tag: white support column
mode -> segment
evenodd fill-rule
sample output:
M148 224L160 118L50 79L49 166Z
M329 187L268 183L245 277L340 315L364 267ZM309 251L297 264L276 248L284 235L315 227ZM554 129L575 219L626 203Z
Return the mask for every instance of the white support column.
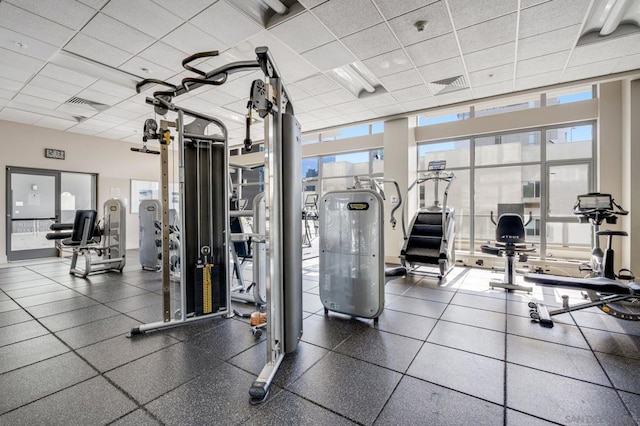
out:
M629 232L629 238L623 238L621 257L621 264L640 275L640 162L640 112L640 80L623 81L622 100L622 181L623 205L631 212L622 222L624 231Z
M415 201L415 190L407 198L407 189L416 177L417 165L417 153L414 129L415 123L413 119L401 118L385 122L383 139L384 155L384 179L392 179L398 182L406 212L405 221L408 227L408 221L416 210ZM385 262L399 264L399 254L404 242L401 221L401 211L396 212L396 218L398 222L394 230L389 222L391 209L394 207L390 204L391 196L396 192L392 185L387 184L384 189L387 196L385 203Z

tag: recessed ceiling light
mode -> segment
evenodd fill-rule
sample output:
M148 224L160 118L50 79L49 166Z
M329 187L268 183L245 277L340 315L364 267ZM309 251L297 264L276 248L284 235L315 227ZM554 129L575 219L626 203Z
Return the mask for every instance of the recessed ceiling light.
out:
M22 49L24 49L28 48L28 44L24 42L16 41L13 44Z

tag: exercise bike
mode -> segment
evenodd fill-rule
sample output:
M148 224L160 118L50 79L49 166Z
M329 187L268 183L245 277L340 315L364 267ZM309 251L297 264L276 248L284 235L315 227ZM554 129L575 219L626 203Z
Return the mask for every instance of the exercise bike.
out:
M614 256L614 251L612 247L612 240L614 236L627 236L627 232L619 231L600 230L600 226L603 222L615 224L618 216L629 214L621 206L614 201L610 194L594 193L579 195L573 210L578 217L581 223L592 223L593 245L591 259L588 265L581 265L579 270L590 274L585 278L572 278L534 274L525 274L525 281L545 286L554 286L571 289L582 290L590 301L570 306L568 296L562 296L563 302L562 308L550 311L544 304L536 302L529 302L530 317L545 327L553 327L552 316L596 306L606 313L620 319L636 321L640 321L640 283L634 282L635 277L629 269L621 269L617 275L613 272ZM599 236L608 236L607 250L603 252L599 244ZM625 284L617 280L629 281Z

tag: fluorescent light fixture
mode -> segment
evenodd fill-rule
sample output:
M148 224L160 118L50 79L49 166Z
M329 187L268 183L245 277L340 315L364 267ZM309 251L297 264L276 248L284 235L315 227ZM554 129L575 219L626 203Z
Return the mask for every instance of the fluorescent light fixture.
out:
M276 25L284 19L288 19L306 10L303 6L299 4L297 0L226 0L237 9L265 28L269 28Z
M101 63L67 51L61 50L52 57L49 62L76 72L83 74L123 86L132 89L135 93L135 87L137 82L141 81L144 78Z
M288 7L285 5L279 0L258 0L264 3L275 12L280 15L285 15L288 11Z
M357 97L376 92L379 85L375 77L368 69L358 62L353 63L341 66L328 71L326 73L343 86Z
M604 0L593 2L592 8L589 13L582 35L577 44L578 46L609 39L609 37L617 37L639 32L640 30L640 0Z

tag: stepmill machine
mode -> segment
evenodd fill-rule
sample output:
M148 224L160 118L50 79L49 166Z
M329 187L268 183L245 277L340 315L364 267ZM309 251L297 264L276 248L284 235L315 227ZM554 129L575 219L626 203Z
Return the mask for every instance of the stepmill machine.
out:
M163 218L162 223L164 321L141 325L132 329L131 336L159 329L176 326L217 316L232 317L230 299L229 224L228 147L227 129L219 119L173 104L172 99L203 86L224 84L231 73L262 71L265 77L254 81L247 89L248 103L246 148L251 149L250 127L252 111L256 111L264 121L266 233L252 235L253 242L267 246L266 303L267 325L267 363L249 390L252 404L266 400L271 382L285 354L295 351L302 334L302 230L300 218L301 204L301 129L294 115L293 107L277 68L267 47L257 47L255 60L230 63L206 73L192 66L193 61L218 55L217 51L197 53L183 60L184 68L198 76L183 78L181 86L149 78L137 84L138 91L149 83L167 86L167 90L155 92L146 102L153 105L156 113L163 116L170 111L177 113L177 121L161 120L158 130L151 135L161 142ZM170 128L177 130L179 164L181 253L180 308L172 315L171 308L168 258L169 244L168 215L168 147L172 139ZM204 134L211 125L221 134Z
M454 209L447 204L449 188L455 179L454 173L446 171L446 161L430 161L428 165L428 172L417 179L410 185L407 192L411 191L415 186L430 182L434 182L434 200L432 205L419 208L411 222L408 233L404 223L405 214L403 208L402 225L404 237L404 243L400 256L402 265L411 271L420 266L434 266L438 267L437 275L440 280L453 268L455 261L454 239L455 235L455 224ZM442 181L445 185L443 200L441 205L439 199L439 185Z

